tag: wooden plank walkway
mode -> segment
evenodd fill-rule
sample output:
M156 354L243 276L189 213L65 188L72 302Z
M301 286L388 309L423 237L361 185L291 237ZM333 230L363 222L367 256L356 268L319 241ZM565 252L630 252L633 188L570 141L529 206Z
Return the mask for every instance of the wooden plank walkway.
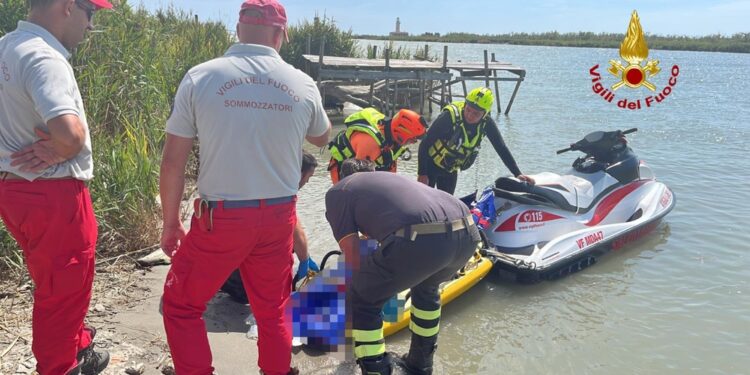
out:
M374 59L328 56L323 56L323 65L332 68L384 68L386 65L386 59ZM421 69L428 70L432 69L439 70L443 68L442 63L427 61L415 60L389 59L389 67L393 69ZM311 63L319 63L320 55L310 55L306 54L302 56Z
M521 83L525 78L525 69L507 62L495 61L493 53L491 62L485 49L484 54L484 61L459 61L447 62L448 47L444 45L443 62L419 60L390 59L386 50L386 59L375 59L344 57L304 54L304 58L317 76L318 86L324 96L326 88L335 96L345 99L352 99L353 95L336 86L336 81L347 87L353 83L370 85L369 98L365 99L360 98L358 104L365 104L377 106L388 115L395 113L399 90L410 99L414 94L419 96L419 111L424 114L424 103L434 103L441 106L453 101L454 96L452 88L453 84L460 84L463 90L463 95L454 95L458 97L465 97L467 93L466 81L484 81L486 87L494 86L498 114L502 112L499 81L515 82L515 86L504 113L508 115ZM411 89L405 89L398 83L407 81L414 82ZM383 94L375 94L376 89ZM431 104L428 111L432 112Z
M342 68L373 67L384 68L386 65L386 59L374 59L328 56L323 56L323 65L332 68ZM416 60L390 59L388 66L393 69L432 69L439 70L444 68L442 63L429 61ZM450 69L463 70L485 70L484 62L458 62L449 62L446 67ZM493 70L524 71L524 69L507 62L488 62L488 69ZM319 56L306 54L302 56L310 63L319 63Z

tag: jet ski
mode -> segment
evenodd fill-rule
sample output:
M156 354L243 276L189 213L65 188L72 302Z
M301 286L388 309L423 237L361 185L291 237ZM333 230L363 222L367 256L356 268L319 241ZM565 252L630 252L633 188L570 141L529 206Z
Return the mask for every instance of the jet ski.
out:
M595 263L598 257L610 250L616 250L652 231L675 206L675 194L664 184L656 180L654 173L629 147L625 136L638 130L634 128L623 131L595 131L556 154L577 150L585 154L574 161L571 169L563 174L546 172L532 175L536 182L533 186L511 177L501 177L481 195L486 198L474 203L487 215L482 233L484 242L482 253L495 259L496 266L514 274L519 281L533 282L542 279L553 279L579 270Z

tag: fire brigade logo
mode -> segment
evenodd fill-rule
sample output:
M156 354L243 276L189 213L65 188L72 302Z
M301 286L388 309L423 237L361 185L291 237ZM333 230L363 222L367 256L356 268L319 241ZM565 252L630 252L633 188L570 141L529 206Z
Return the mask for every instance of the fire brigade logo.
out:
M624 85L633 88L644 86L654 92L656 88L648 79L658 74L661 70L658 66L659 60L649 60L644 67L640 65L648 56L648 48L646 40L644 36L637 12L633 11L626 35L620 46L620 55L629 65L623 66L619 60L610 60L610 65L609 72L620 80L611 87L613 91L616 90Z
M592 91L600 96L606 101L615 104L620 108L634 110L652 106L665 100L672 91L677 82L677 77L679 73L679 67L674 64L670 70L671 74L664 89L658 90L652 79L663 70L659 66L659 60L648 60L649 50L637 12L634 10L624 39L621 44L619 50L620 56L625 63L614 59L610 60L607 71L618 80L608 88L604 86L601 75L598 71L599 65L593 66L589 71L593 84ZM615 91L624 86L635 90L642 86L656 94L643 98L625 98L615 101Z

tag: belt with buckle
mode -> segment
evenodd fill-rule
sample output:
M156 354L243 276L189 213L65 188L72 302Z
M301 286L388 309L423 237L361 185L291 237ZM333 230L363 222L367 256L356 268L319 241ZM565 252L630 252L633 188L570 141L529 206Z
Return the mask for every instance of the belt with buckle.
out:
M263 206L269 206L282 204L292 202L296 199L296 196L288 196L275 198L265 199L243 200L233 200L211 201L207 201L209 208L214 208L221 207L225 209L248 208L255 208Z
M0 181L15 180L20 180L29 181L23 177L10 172L4 171L0 171ZM39 177L34 180L56 180L75 179L71 176L64 176L62 177L54 177L50 178L44 177Z
M473 218L469 215L460 219L448 222L428 223L408 225L394 232L394 236L407 239L414 241L418 235L450 233L469 228L475 225Z

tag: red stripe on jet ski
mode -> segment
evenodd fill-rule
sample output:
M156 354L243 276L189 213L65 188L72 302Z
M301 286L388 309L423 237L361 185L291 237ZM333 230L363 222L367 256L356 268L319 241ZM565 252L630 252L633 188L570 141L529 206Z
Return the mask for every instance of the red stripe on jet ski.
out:
M504 222L495 229L494 232L513 231L515 231L516 221L518 217L518 214L516 214L511 217Z
M592 218L586 225L591 227L597 225L607 217L607 216L622 199L635 190L644 184L653 180L638 180L640 181L635 181L616 190L603 199L599 205L598 205Z

